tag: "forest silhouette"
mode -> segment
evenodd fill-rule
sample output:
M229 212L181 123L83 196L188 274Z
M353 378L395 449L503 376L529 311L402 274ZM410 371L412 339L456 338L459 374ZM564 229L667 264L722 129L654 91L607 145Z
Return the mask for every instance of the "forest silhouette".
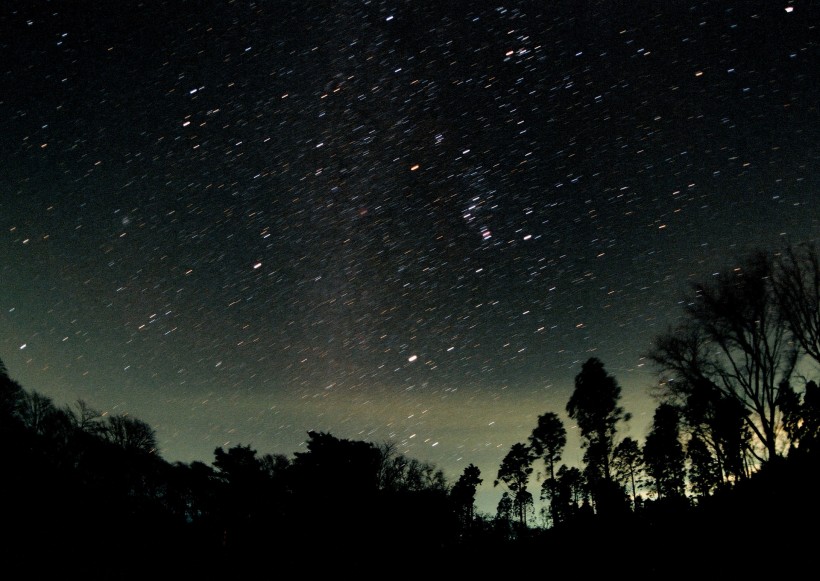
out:
M658 369L657 408L643 443L617 432L630 416L620 405L620 385L597 357L583 362L565 411L578 427L583 455L581 467L561 463L567 434L558 412L545 410L526 442L513 444L495 474L485 475L471 463L452 484L435 465L404 456L393 444L348 440L323 432L308 432L305 450L291 454L262 453L245 444L216 448L211 461L169 462L162 458L153 427L133 416L102 414L82 400L60 408L49 397L19 385L0 360L0 434L3 444L2 485L5 571L72 573L119 578L177 574L193 579L251 575L264 578L349 573L365 576L419 578L433 574L464 575L559 574L644 577L701 575L707 578L809 573L814 566L818 517L818 463L820 443L820 390L814 377L820 363L820 271L815 247L803 245L771 253L757 251L711 282L693 285L681 323L656 337L647 356ZM480 514L475 507L476 489L487 479L501 490L495 515ZM539 489L542 511L536 512L533 486ZM532 477L536 468L545 475L539 484Z

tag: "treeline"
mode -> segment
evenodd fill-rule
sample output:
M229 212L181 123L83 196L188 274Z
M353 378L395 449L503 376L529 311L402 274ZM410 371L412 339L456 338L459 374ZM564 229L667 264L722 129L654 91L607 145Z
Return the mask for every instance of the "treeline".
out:
M598 358L590 358L581 367L565 411L581 434L582 467L561 463L567 437L561 415L551 410L540 415L527 441L512 445L492 481L503 489L495 516L476 513L474 496L485 478L471 463L453 484L434 466L403 455L392 445L342 439L327 433L309 432L305 450L292 455L262 454L246 445L215 449L212 462L170 463L161 458L154 429L136 417L101 414L82 401L63 407L14 381L0 361L0 434L5 450L1 482L7 555L55 555L116 562L127 568L165 562L193 575L263 566L266 560L296 560L306 573L313 569L359 570L414 555L479 573L489 567L533 566L532 560L552 563L552 569L580 567L587 572L608 572L623 558L646 572L703 572L708 563L714 573L784 571L808 558L809 538L800 534L803 525L818 525L817 463L820 432L820 389L809 376L820 362L820 270L815 248L801 245L773 254L758 252L707 284L694 285L681 324L656 337L648 356L660 373L654 419L643 442L618 435L618 427L631 418L620 404L621 387ZM542 466L544 477L536 484L532 474ZM538 490L542 509L538 512L532 490Z

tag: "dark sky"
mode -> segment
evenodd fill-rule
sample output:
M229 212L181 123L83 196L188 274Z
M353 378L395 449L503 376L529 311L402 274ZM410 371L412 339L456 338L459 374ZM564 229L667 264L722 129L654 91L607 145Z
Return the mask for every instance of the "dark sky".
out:
M0 355L14 379L63 405L81 398L103 412L132 414L155 427L164 459L212 462L215 447L247 443L263 454L299 452L310 429L377 443L392 441L408 456L436 464L453 482L470 462L480 467L485 483L484 509L493 510L501 491L491 484L510 445L526 440L539 414L552 410L564 416L571 435L564 461L578 464L577 436L564 410L583 361L598 356L623 387L622 405L636 417L620 433L642 439L656 403L647 395L656 373L642 357L654 337L677 319L687 287L734 266L744 252L817 238L820 155L819 3L808 1L651 2L630 0L510 2L252 1L81 2L31 0L2 3L0 14Z

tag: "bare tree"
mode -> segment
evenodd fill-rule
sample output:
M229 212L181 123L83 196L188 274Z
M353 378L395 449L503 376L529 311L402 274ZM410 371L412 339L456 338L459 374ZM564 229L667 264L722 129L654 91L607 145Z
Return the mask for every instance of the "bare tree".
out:
M35 433L42 435L47 435L51 428L54 428L56 416L59 413L51 398L36 391L30 391L23 394L22 400L21 413L24 425Z
M418 461L398 452L395 442L386 442L378 446L379 459L377 473L379 490L392 492L405 491L438 490L443 491L447 488L446 480L442 471L432 464Z
M813 358L816 363L820 363L820 262L816 248L813 244L806 244L796 247L790 246L776 259L774 265L773 288L780 314L787 324L794 340L800 347L804 353Z
M697 284L685 312L686 318L683 324L656 338L648 356L661 370L669 375L662 383L662 395L670 399L684 400L695 392L714 390L721 396L737 402L744 410L743 420L757 443L749 448L758 462L779 456L782 448L782 413L779 395L781 385L789 379L795 368L797 354L790 341L790 333L779 314L771 286L773 268L771 258L761 251L746 259L741 265L711 284Z
M127 450L143 452L153 454L157 453L158 445L155 431L150 425L143 421L124 414L108 417L105 434L109 440Z
M103 429L101 422L103 416L99 411L91 407L82 399L78 399L73 406L66 406L64 409L68 416L73 426L84 432L97 434Z

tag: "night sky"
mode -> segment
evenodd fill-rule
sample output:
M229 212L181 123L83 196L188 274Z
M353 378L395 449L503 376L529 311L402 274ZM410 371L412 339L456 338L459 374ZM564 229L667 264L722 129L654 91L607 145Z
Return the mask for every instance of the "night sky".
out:
M493 512L502 490L491 485L510 445L525 440L545 411L560 413L570 434L564 462L579 465L577 434L564 411L583 361L597 356L623 388L622 405L636 417L619 432L642 440L656 404L648 395L657 373L643 357L654 337L679 318L687 288L733 266L746 251L818 239L820 168L820 5L811 1L654 2L630 0L507 2L375 1L103 1L3 1L0 16L0 355L13 379L63 405L82 399L102 412L131 414L155 427L162 457L170 461L212 461L216 446L250 445L262 454L303 451L308 429L375 443L395 442L402 453L441 468L451 483L473 462L485 478L480 509Z

